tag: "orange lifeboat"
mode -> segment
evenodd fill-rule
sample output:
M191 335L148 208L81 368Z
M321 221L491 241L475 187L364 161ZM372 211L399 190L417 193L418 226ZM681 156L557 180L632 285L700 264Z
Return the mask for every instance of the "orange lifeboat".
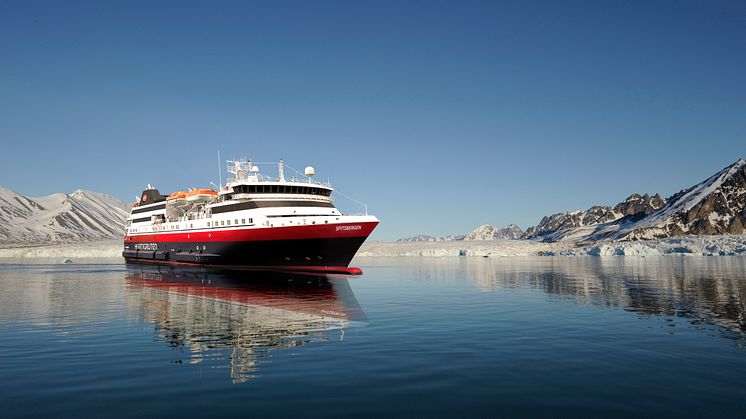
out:
M218 195L218 193L210 189L195 189L186 193L186 200L190 202L195 202L208 201L212 199Z
M186 192L182 191L178 191L171 194L167 197L167 200L175 200L182 199L186 198L187 194Z

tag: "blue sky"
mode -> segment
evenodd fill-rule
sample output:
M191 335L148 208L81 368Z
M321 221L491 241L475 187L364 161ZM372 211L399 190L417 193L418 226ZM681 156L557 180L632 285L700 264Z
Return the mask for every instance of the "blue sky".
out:
M224 158L246 156L262 161L283 159L296 169L313 164L320 179L330 178L338 190L365 202L382 223L374 237L387 240L420 233L437 234L463 233L483 223L533 225L548 213L614 203L637 191L671 195L746 155L746 1L592 1L438 2L432 1L304 2L0 1L0 185L33 196L84 188L108 193L130 201L149 182L164 190L208 185L217 178L217 148ZM341 208L357 210L340 199Z

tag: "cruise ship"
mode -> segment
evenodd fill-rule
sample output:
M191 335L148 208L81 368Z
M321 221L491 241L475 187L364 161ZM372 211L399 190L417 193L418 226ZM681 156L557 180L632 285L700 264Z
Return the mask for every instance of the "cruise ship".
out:
M363 273L359 268L350 268L349 264L359 248L380 221L375 216L364 214L344 214L337 209L332 198L334 190L329 183L320 182L314 179L315 170L309 166L301 173L291 169L295 174L286 180L284 161L277 162L278 177L274 178L261 173L257 164L245 159L228 161L229 177L226 184L217 187L218 191L210 189L193 189L164 195L157 189L148 185L134 204L126 223L123 256L127 262L147 262L171 264L215 266L251 269L354 274Z

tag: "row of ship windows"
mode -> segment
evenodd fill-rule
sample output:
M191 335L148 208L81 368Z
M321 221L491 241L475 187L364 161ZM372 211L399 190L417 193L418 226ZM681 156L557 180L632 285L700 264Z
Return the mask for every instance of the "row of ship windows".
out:
M207 227L231 226L231 220L220 220L222 221L207 222ZM240 220L240 224L238 219L233 220L235 225L241 225L247 224L245 218ZM153 229L155 231L163 231L168 229L164 226L154 226ZM177 230L181 229L181 225L175 224L177 225L171 225L169 229L172 230ZM253 218L248 218L248 224L253 224ZM189 226L184 228L194 228L194 224L189 224Z
M307 194L314 195L331 196L332 191L328 189L308 186L282 185L237 185L232 188L234 193L272 193L295 194Z
M220 226L231 225L231 220L221 220L220 222ZM213 228L218 226L218 221L216 221L212 223L212 224ZM240 220L236 219L234 221L234 225L239 225L239 221ZM249 218L248 220L249 224L253 224L253 218ZM246 224L246 219L241 219L241 224ZM206 226L210 227L211 226L211 222L208 221Z

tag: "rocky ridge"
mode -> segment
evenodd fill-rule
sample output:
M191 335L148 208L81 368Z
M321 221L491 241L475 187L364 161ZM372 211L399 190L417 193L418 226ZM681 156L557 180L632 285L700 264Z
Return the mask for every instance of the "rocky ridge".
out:
M512 224L501 230L486 224L462 236L435 237L421 236L400 240L398 242L478 240L529 239L547 242L565 241L585 244L603 241L628 241L666 238L693 235L738 235L746 233L746 160L740 159L709 178L666 199L657 194L639 194L635 193L613 206L593 206L585 210L561 212L543 217L537 225L530 227L524 232Z
M613 207L607 206L594 206L584 211L580 210L576 211L558 213L543 217L537 226L529 227L521 238L526 239L543 239L549 241L554 241L562 239L574 232L584 231L585 228L613 222L627 218L641 217L651 213L666 204L658 194L652 196L648 194L640 195L635 193Z
M537 226L529 228L522 238L555 241L594 242L604 240L618 241L665 238L692 235L744 234L746 223L746 160L741 159L698 184L683 190L664 200L658 195L642 195L634 194L614 207L593 207L589 210L554 214L543 218Z

